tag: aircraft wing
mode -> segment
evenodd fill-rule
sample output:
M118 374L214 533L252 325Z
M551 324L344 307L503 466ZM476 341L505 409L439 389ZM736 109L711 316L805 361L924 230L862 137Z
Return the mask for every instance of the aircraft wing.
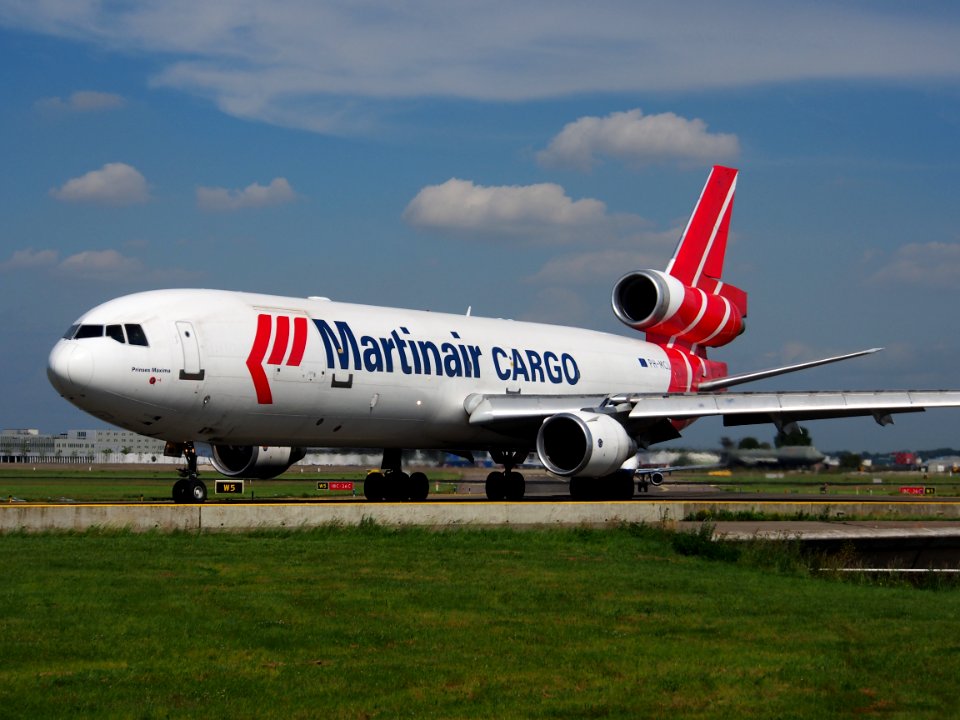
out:
M937 407L960 407L960 391L815 391L811 392L727 392L648 394L643 393L602 396L547 396L512 394L504 395L470 395L464 404L471 424L490 426L529 424L562 412L590 411L613 414L625 424L634 423L644 425L663 420L689 420L709 416L722 416L726 426L772 423L780 427L798 421L871 415L881 425L891 424L894 413L918 412Z
M892 423L891 414L907 412L921 412L930 407L960 407L960 391L841 391L833 392L804 392L698 393L694 394L649 396L643 395L630 396L627 400L634 406L629 415L631 419L662 417L681 420L716 415L722 416L726 427L771 422L779 426L798 421L861 416L872 416L881 426Z

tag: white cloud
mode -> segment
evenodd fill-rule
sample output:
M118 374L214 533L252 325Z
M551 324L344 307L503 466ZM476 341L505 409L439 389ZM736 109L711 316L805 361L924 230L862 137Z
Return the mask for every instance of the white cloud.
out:
M36 102L36 108L47 111L87 112L121 108L125 103L124 98L117 94L93 91L76 91L64 99L59 97L44 98Z
M126 256L113 249L99 251L93 250L84 251L65 258L56 268L59 273L76 277L89 278L114 278L143 273L144 265L140 260Z
M939 288L954 289L958 287L957 279L960 275L960 243L929 242L931 243L912 243L902 246L893 254L892 258L870 276L867 281L871 284L901 286L909 285L928 288Z
M596 307L591 307L585 300L579 288L575 289L564 285L540 288L532 299L532 305L516 319L564 325L582 326L595 317Z
M215 211L223 211L236 210L243 208L264 207L286 203L295 200L297 196L287 180L281 176L273 179L267 187L254 183L241 190L234 190L218 187L198 187L196 191L197 204L201 209Z
M605 156L636 165L672 159L718 162L735 157L739 152L739 141L734 134L709 134L705 121L698 119L688 120L671 112L644 116L640 108L624 112L615 112L605 117L583 117L566 125L560 133L552 139L547 148L538 154L538 160L545 166L561 167L566 166L588 171L597 161L599 156Z
M756 0L716 3L705 0L671 4L607 0L583 4L566 0L489 0L467 4L430 0L400 4L387 0L370 0L362 4L243 0L173 0L151 3L114 3L51 0L3 4L0 24L85 42L114 53L155 54L164 65L151 82L208 97L226 113L273 123L330 132L355 132L359 122L385 109L378 102L409 98L444 97L515 101L587 93L684 91L823 79L875 79L958 78L956 48L960 46L960 19L937 4L820 3Z
M122 206L147 202L149 198L147 184L143 175L132 166L122 163L108 163L99 170L91 171L80 177L71 179L59 188L51 189L50 194L57 199L68 202L92 203L116 206Z
M560 185L548 183L520 186L481 186L470 181L453 178L442 184L424 187L409 203L403 214L404 219L413 226L439 230L508 235L531 234L560 229L581 228L609 222L604 202L593 199L571 200Z
M68 256L61 261L59 251L50 249L36 251L28 248L16 251L6 261L0 262L0 272L27 271L41 271L60 277L134 285L141 284L145 281L155 283L189 282L197 280L203 276L202 271L173 267L160 267L148 266L139 259L124 255L116 250L86 250Z
M31 248L14 251L11 257L0 264L0 270L4 271L25 270L52 266L56 264L58 257L58 252L50 249L35 251Z
M189 283L197 281L205 274L200 270L175 267L159 267L146 264L138 258L127 256L113 249L107 250L89 250L70 255L55 267L54 271L57 275L81 280L110 282L111 284L137 286L147 283L154 284Z
M542 268L528 279L535 283L567 286L574 285L588 285L608 281L611 287L618 278L627 272L651 268L662 269L669 259L669 249L642 246L634 249L610 248L593 252L560 256L549 259Z

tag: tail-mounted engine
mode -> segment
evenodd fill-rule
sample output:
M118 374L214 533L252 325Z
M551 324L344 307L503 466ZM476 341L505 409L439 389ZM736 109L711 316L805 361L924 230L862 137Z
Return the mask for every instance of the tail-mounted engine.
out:
M611 306L619 320L632 328L662 337L675 337L686 343L712 347L725 345L743 332L746 312L746 294L736 288L703 278L716 287L715 292L708 292L700 287L689 287L671 275L656 270L643 270L629 273L618 280L613 289Z
M218 472L229 477L264 479L277 477L305 456L305 450L301 448L255 446L213 445L211 463Z
M542 463L550 472L563 477L587 476L592 477L604 477L615 472L636 452L637 446L620 422L608 415L583 411L569 413L561 413L548 417L542 424L537 436L537 452Z

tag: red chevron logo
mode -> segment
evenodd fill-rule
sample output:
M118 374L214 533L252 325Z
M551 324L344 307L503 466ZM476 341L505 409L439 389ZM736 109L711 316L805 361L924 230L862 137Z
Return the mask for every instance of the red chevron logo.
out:
M307 318L300 316L294 317L292 339L291 343L291 318L287 316L275 316L261 313L258 317L256 334L246 364L251 376L259 404L272 404L273 400L268 377L264 367L268 365L298 367L302 362L307 339Z

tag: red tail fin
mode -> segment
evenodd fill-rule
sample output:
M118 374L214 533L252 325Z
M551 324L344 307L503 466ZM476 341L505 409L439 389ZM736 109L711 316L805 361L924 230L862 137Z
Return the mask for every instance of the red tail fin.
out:
M666 271L645 270L628 273L619 279L613 289L612 308L622 322L638 330L646 331L648 340L664 345L685 347L688 351L703 356L702 347L723 346L742 333L747 301L746 292L722 282L721 277L738 170L717 166L712 171Z
M613 288L612 307L619 320L636 329L645 331L648 341L662 346L670 359L673 374L670 391L691 391L703 378L714 378L726 375L726 364L707 360L705 348L723 346L743 332L747 306L747 294L740 289L724 283L721 278L738 171L731 168L714 166L666 271L644 270L628 273L619 279Z
M722 274L735 193L738 170L721 166L714 166L666 271L685 285L701 289L708 294L716 294L727 298L746 316L747 298L743 291L720 281Z
M722 271L738 170L719 166L714 166L666 271L688 286L697 287L701 276L719 278Z

